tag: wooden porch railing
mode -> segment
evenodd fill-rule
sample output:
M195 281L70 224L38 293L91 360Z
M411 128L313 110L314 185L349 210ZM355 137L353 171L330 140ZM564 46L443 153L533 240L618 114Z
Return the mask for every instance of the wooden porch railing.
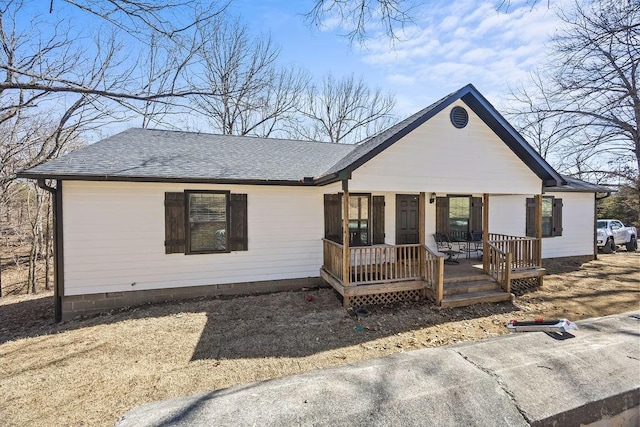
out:
M343 275L343 245L323 238L323 268L345 286L373 285L416 280L421 280L425 282L425 286L433 291L437 305L443 299L444 257L438 255L425 245L421 244L371 246L353 247L349 248L349 265L350 277L346 285Z
M411 245L381 246L369 246L351 247L350 250L351 279L349 284L354 286L368 284L383 283L390 283L409 280L420 280L422 276L420 265L420 253L421 245L417 244Z
M343 283L343 245L323 238L323 268Z
M444 257L438 255L425 245L422 245L424 259L425 261L424 279L426 286L432 290L433 292L436 305L440 305L441 302L444 296Z
M520 269L541 267L540 250L541 240L534 238L508 235L493 233L489 233L489 241L495 248L504 253L508 253L512 254L512 260L510 263L511 269Z
M511 279L511 273L512 269L509 267L512 263L512 259L513 255L509 252L505 252L497 247L493 242L489 241L487 245L488 249L487 257L488 255L488 269L487 273L493 277L500 285L505 292L510 293Z

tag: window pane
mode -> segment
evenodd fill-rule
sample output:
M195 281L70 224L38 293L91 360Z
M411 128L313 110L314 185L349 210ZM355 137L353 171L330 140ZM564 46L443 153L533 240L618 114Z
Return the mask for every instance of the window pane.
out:
M227 250L227 214L226 212L227 202L225 194L208 193L191 193L189 197L190 246L190 250L194 252L221 251Z
M350 196L349 199L349 218L350 220L355 219L359 219L359 198L356 196Z
M190 222L226 221L226 194L190 194Z
M470 197L449 197L449 230L450 238L455 241L462 241L467 240L467 234L469 231L470 207Z
M553 232L553 198L543 197L542 202L542 236L547 237L552 236Z
M197 252L208 251L222 251L226 250L226 223L217 223L191 223L191 251Z
M369 205L369 200L368 196L360 196L360 219L368 219L369 217L369 213L368 209Z
M355 246L363 245L367 245L369 241L368 220L349 220L349 225L350 245Z
M368 207L369 203L369 196L357 196L349 196L349 219L368 219L369 217Z
M348 223L350 239L350 244L356 246L369 244L369 209L369 195L349 195L349 219Z

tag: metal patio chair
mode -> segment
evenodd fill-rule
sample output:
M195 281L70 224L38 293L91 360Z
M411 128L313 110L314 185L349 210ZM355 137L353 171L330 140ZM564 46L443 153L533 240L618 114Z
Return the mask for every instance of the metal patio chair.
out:
M435 233L434 238L436 242L437 247L437 251L446 255L445 263L450 264L459 264L458 258L462 252L461 250L455 250L451 241L448 235L444 233Z

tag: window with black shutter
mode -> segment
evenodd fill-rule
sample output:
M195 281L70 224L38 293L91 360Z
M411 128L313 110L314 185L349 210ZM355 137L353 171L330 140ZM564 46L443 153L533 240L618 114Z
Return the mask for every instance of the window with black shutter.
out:
M563 231L562 222L562 210L563 204L562 199L556 198L552 196L546 196L542 198L542 237L548 237L561 236ZM526 235L532 237L536 237L536 207L535 198L527 198L526 203Z
M247 194L232 194L227 191L196 191L188 190L184 192L165 192L165 253L201 254L248 250L247 201Z
M385 196L372 196L368 194L349 194L349 217L348 224L349 228L350 246L359 246L384 243L385 235ZM343 224L342 211L342 194L324 194L324 210L325 238L338 243L342 243L342 228Z
M370 195L366 194L349 194L349 217L348 224L349 228L350 244L352 246L363 246L371 244L371 238L370 203Z
M452 195L453 196L439 197L436 198L436 233L446 234L454 241L466 241L472 232L478 233L482 233L482 211L483 205L481 197L458 196Z

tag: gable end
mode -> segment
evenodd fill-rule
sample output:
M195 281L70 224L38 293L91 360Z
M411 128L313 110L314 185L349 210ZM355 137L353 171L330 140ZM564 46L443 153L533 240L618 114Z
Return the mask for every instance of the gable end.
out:
M566 184L562 178L524 139L477 90L473 85L469 84L365 142L350 153L315 181L318 185L329 184L349 176L355 170L401 139L459 99L472 109L478 116L543 182L545 186L553 186Z

